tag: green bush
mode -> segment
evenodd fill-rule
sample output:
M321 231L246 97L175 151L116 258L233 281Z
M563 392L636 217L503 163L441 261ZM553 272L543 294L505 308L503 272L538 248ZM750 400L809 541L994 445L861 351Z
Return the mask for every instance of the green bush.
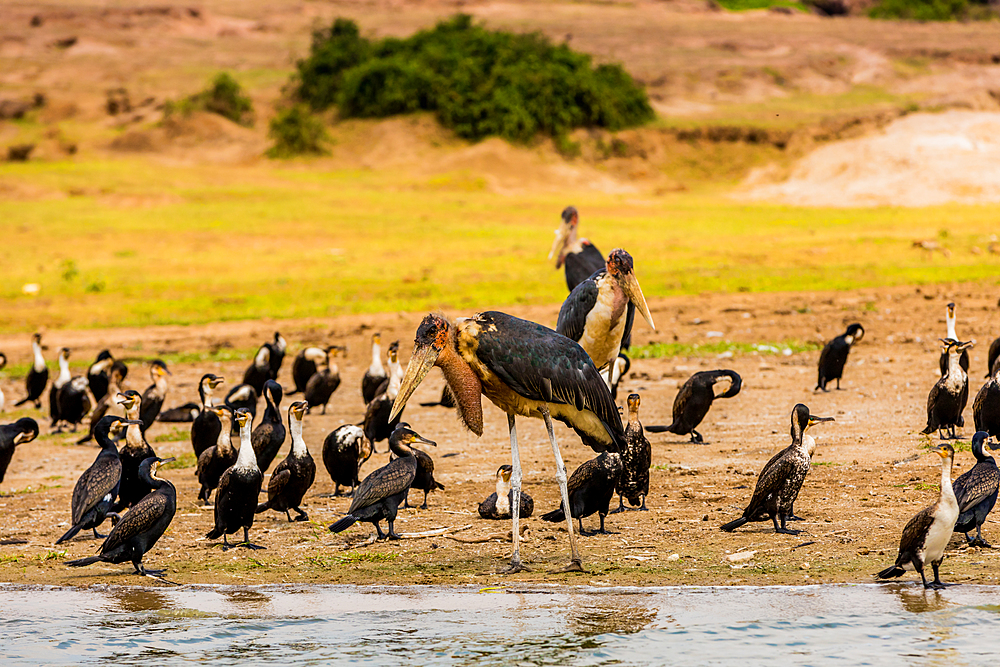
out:
M267 152L268 156L274 158L288 158L300 155L324 155L329 153L326 146L330 139L321 120L310 113L308 109L302 105L296 105L278 114L270 121L269 136L276 142Z
M544 35L491 31L473 24L470 16L461 14L406 39L388 38L372 42L360 37L355 23L338 18L329 30L314 32L311 55L298 63L296 96L317 110L336 105L343 117L379 117L422 110L435 111L441 123L467 139L478 139L493 135L524 142L540 133L556 137L582 126L602 127L615 130L643 123L654 116L645 92L620 65L592 66L591 58L561 45L553 45Z
M201 92L187 97L176 103L168 103L166 107L166 116L176 112L187 115L196 110L201 110L218 114L241 125L252 126L254 118L251 99L246 95L238 82L228 73L222 72L216 76L209 88Z
M977 20L985 20L997 17L996 13L983 2L971 2L967 0L883 0L879 4L871 8L868 13L871 18L894 19L907 19L923 21Z

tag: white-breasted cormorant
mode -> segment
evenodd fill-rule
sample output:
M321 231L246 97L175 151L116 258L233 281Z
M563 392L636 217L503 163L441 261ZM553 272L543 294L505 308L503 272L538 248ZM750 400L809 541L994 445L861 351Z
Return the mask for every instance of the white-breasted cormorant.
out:
M96 405L96 401L91 392L86 378L82 376L76 376L60 388L57 397L60 420L65 424L70 424L72 432L76 432L78 426L91 412Z
M1000 363L990 377L990 378L980 389L973 402L973 411L974 423L976 431L984 431L996 438L1000 438Z
M374 397L367 405L363 424L365 435L374 448L377 443L388 438L399 424L402 414L402 410L390 421L390 415L395 399L398 394L402 381L403 373L401 366L398 362L398 346L394 347L390 346L388 353L388 377L380 386Z
M400 539L394 530L394 523L401 503L415 477L417 470L417 461L410 446L415 443L436 444L419 435L410 429L400 426L390 435L390 447L402 454L367 476L355 490L352 502L345 517L332 524L329 528L330 532L339 533L360 521L373 523L377 532L377 539ZM388 533L383 535L379 522L384 519L388 522Z
M323 348L311 346L301 350L293 361L292 370L292 376L295 390L288 392L290 395L305 391L308 381L315 373L326 365L329 353L334 346Z
M276 381L284 358L287 347L287 343L280 333L276 331L272 342L265 344L269 351L269 357L268 361L269 371L269 379Z
M147 459L156 457L154 450L147 441L138 424L138 418L141 413L141 396L134 389L119 393L115 398L117 402L124 407L126 419L135 422L126 427L125 441L119 451L122 468L118 500L113 509L114 513L133 506L149 493L152 489L142 478L139 472L140 465Z
M123 377L118 367L114 366L111 369L110 377L104 397L98 400L96 405L90 414L88 432L78 440L76 444L84 444L92 439L95 426L104 416L109 415L124 417L125 411L118 403L116 398L121 391Z
M141 432L145 433L155 421L164 403L169 387L167 376L172 374L162 360L154 360L150 367L150 374L153 384L146 388L141 397L141 411L140 418L142 422Z
M215 501L215 527L206 535L206 539L216 539L221 536L224 541L224 551L233 546L241 546L252 549L264 549L265 547L251 543L249 539L249 530L253 525L258 496L261 489L263 477L257 465L253 447L251 443L251 415L246 409L238 409L233 417L240 427L240 449L236 462L223 473L219 483ZM226 536L234 533L242 528L244 532L244 541L236 545L229 545Z
M649 489L649 471L651 463L651 446L643 433L643 427L639 419L640 395L632 394L627 397L628 419L625 429L625 447L621 450L622 470L616 489L620 502L618 507L611 513L618 513L626 510L623 499L627 498L632 507L646 512L646 499Z
M102 449L93 464L81 474L74 487L71 504L72 527L55 543L61 543L74 537L80 530L92 529L96 538L106 537L97 533L97 528L107 518L116 499L120 484L122 466L114 440L126 426L136 422L113 416L104 416L95 429L95 438Z
M0 483L2 483L7 469L17 446L30 442L38 436L39 430L37 422L31 418L24 417L11 424L0 425Z
M321 414L325 414L327 405L332 395L340 385L341 380L339 370L335 360L340 348L331 348L326 360L325 366L311 376L304 392L304 398L311 407L323 406Z
M865 333L863 327L857 323L849 325L844 334L836 337L825 345L819 357L817 390L828 391L826 387L828 382L836 380L838 391L840 387L840 382L847 359L852 346L861 340Z
M258 466L262 473L267 471L285 441L286 429L280 414L280 404L283 394L280 384L273 380L268 380L264 387L264 395L266 403L266 408L261 421L257 427L253 429L251 439L253 445Z
M458 318L453 325L440 315L428 314L417 329L414 349L389 419L400 412L415 389L435 365L441 368L457 400L458 415L465 426L480 437L483 431L482 395L507 413L512 453L512 529L513 553L506 574L524 570L520 555L519 510L522 473L515 424L515 415L543 419L556 464L555 474L564 506L569 506L566 469L555 438L552 419L564 422L580 436L584 444L599 452L608 450L618 452L624 445L624 434L620 416L607 386L590 357L579 344L544 326L496 311L487 311L468 318ZM582 571L582 560L578 551L571 517L566 517L572 558L567 571Z
M155 544L169 526L176 512L176 491L172 483L157 476L159 465L175 460L150 457L140 463L139 470L140 480L153 490L132 507L114 526L102 545L97 555L67 562L67 566L76 567L84 566L99 562L116 563L131 562L139 575L157 577L165 571L146 569L142 563L143 557Z
M60 410L58 396L62 387L69 383L71 379L71 374L68 359L71 353L69 348L64 347L59 350L58 357L58 361L59 371L50 388L49 395L49 399L50 417L51 421L50 428L56 429L56 432L62 432L62 428Z
M940 494L937 501L917 514L907 523L902 532L897 559L894 565L876 574L878 579L886 579L899 577L909 570L916 570L920 575L925 588L941 589L946 586L940 581L939 568L959 515L959 508L951 481L951 471L953 463L954 451L950 444L942 443L932 450L942 458ZM935 580L928 585L923 569L928 562L932 565Z
M191 432L191 444L197 458L203 451L218 442L218 436L221 429L221 422L213 410L214 406L214 400L213 395L214 389L224 382L224 378L210 373L203 375L199 383L199 393L201 408L199 413L192 423Z
M378 389L387 378L387 375L382 363L381 354L381 333L374 333L372 336L372 355L371 362L362 379L362 392L363 400L366 405L374 398Z
M241 383L231 389L227 394L223 403L233 411L242 408L248 410L251 415L251 422L255 418L259 393L249 384ZM232 426L234 434L238 434L238 426L234 420Z
M206 449L199 455L196 471L201 487L198 498L202 500L205 505L209 504L211 493L217 487L224 472L237 461L238 453L231 443L232 425L235 421L233 413L246 409L240 408L234 411L227 406L212 409L220 421L220 428L216 444Z
M700 371L691 376L681 387L673 402L673 422L669 425L658 425L646 426L645 431L655 433L668 432L680 435L691 434L691 442L700 444L704 442L701 434L696 430L709 411L715 399L735 397L740 391L742 386L742 377L732 370Z
M959 340L956 331L956 322L957 318L955 312L956 306L953 302L947 304L946 315L946 324L947 332L946 339ZM967 349L963 350L960 357L960 364L963 370L968 373L970 361ZM948 353L942 353L939 359L940 372L942 376L946 374L948 365Z
M100 352L97 356L95 362L90 365L87 372L87 378L90 389L96 400L101 401L108 393L111 371L114 364L115 360L109 350L105 349Z
M586 536L598 533L607 534L605 519L609 512L610 502L620 478L622 471L621 455L614 452L604 452L594 459L589 460L580 465L569 478L568 487L569 503L572 518L579 519L579 534ZM596 531L585 531L582 524L582 519L598 512L601 527ZM540 519L550 522L559 522L566 518L564 506L542 515Z
M417 460L417 467L414 479L409 488L424 491L424 499L420 509L428 509L427 498L430 491L445 489L444 485L436 481L434 477L434 462L431 456L425 452L415 447L408 447L406 452L402 447L394 446L390 437L389 447L390 457L396 457L412 455ZM410 508L408 501L409 489L404 496L404 508ZM399 426L409 429L409 424L402 422ZM427 440L426 444L435 445L437 444Z
M562 223L555 231L555 238L548 257L549 260L556 259L555 267L558 271L565 264L565 276L568 289L571 293L582 282L605 266L604 255L586 238L578 237L579 214L575 207L569 206L562 211Z
M481 518L493 520L506 520L511 518L511 506L513 495L510 482L512 473L512 468L508 463L497 469L495 491L486 498L478 507L478 512ZM525 518L529 517L533 514L534 504L533 499L523 489L520 495L520 517Z
M994 458L986 453L984 449L990 435L984 431L977 431L972 438L971 448L977 462L973 467L955 480L952 486L959 508L959 515L954 530L964 534L970 546L992 547L982 536L981 528L987 517L995 506L1000 488L1000 474ZM976 529L976 538L970 538L968 533ZM997 449L991 445L989 449Z
M15 403L15 408L30 401L34 403L37 409L41 408L41 398L48 383L49 371L42 356L41 333L35 333L32 337L33 362L25 379L27 396Z
M942 349L949 359L949 365L946 373L935 384L929 392L927 403L927 425L921 433L928 434L938 431L941 439L946 439L945 429L949 429L951 439L957 439L956 428L965 426L963 413L968 401L968 375L961 367L959 361L961 352L973 346L973 341L962 343L953 339L942 339Z
M610 389L613 372L612 366L621 351L623 338L630 332L631 318L627 317L630 305L639 311L651 328L655 328L640 286L634 274L632 257L625 251L619 248L609 254L605 268L595 273L575 287L560 308L556 329L557 332L577 342L590 356L597 368L607 375L607 382Z
M334 496L340 495L340 486L351 486L351 496L359 483L359 474L360 468L370 457L373 452L372 443L365 437L364 432L358 425L346 424L339 427L327 435L324 441L322 453L324 464L332 480L335 484Z
M806 431L817 423L834 421L834 418L817 417L810 414L808 407L798 403L792 410L790 431L792 443L769 461L762 470L758 478L752 498L740 518L721 526L722 531L730 532L747 523L771 520L776 533L795 535L802 532L786 528L786 523L792 513L792 508L811 465L811 453L816 445L813 439Z
M259 504L256 509L257 514L270 509L285 513L289 521L293 521L288 510L295 510L297 514L295 521L308 521L308 515L300 507L303 497L315 480L316 467L302 436L302 419L309 405L304 401L297 401L290 405L288 411L288 421L291 438L291 451L276 467L269 480L267 487L268 498L267 502Z
M259 348L251 364L244 373L243 383L252 386L259 396L262 393L264 384L270 379L271 369L270 365L271 351L270 344L265 344Z

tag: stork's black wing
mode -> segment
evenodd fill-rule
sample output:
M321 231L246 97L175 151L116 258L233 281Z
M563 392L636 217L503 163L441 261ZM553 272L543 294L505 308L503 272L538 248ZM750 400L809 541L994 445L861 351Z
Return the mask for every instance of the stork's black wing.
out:
M486 366L516 392L529 399L573 406L578 410L589 410L599 418L619 448L624 447L624 432L620 415L609 390L587 353L574 341L544 326L497 311L489 311L478 315L475 319L481 327L478 343L477 356Z
M561 306L557 322L556 332L577 342L583 337L587 316L596 304L598 296L598 288L595 277L600 272L578 284L572 291Z

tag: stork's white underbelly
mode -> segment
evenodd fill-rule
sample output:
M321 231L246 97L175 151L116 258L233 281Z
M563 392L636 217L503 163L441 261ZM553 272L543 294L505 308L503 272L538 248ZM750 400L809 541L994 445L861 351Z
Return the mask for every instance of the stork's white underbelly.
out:
M597 301L587 316L583 334L579 343L588 354L598 369L608 365L617 358L619 352L627 318L625 308L615 308L615 295L611 289L603 292L599 292Z

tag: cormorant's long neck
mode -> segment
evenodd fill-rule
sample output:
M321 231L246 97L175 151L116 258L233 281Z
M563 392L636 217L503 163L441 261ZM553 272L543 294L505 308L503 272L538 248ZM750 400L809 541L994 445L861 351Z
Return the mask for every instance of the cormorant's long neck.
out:
M57 381L57 386L61 386L68 382L71 378L68 360L64 355L60 355L58 360L60 371Z
M949 456L943 460L942 464L941 483L941 491L940 502L957 505L957 502L952 485L951 477L951 473L953 462L953 457Z
M238 456L235 467L242 469L258 468L255 452L252 445L251 438L251 426L249 420L246 425L242 426L240 430L240 447Z
M218 436L216 445L217 451L221 454L228 454L232 449L231 435L232 425L231 420L223 418L220 419L222 427Z
M638 414L638 410L629 409L628 424L631 429L635 429L641 432L642 428L639 419Z
M202 408L204 411L213 407L213 389L210 383L204 381L199 387L199 391L202 404Z
M947 331L947 338L954 340L959 340L957 336L955 327L957 319L958 318L954 315L950 313L946 314Z
M266 390L265 394L266 404L265 413L263 417L264 421L275 423L279 422L280 418L277 405L273 401L270 392Z
M153 379L153 382L156 389L156 394L161 397L165 397L167 390L168 386L168 382L165 375L160 374L156 374Z
M511 486L509 482L505 481L502 475L497 477L496 486L496 493L497 497L496 504L496 509L499 514L507 514L510 510L510 500L508 496Z
M389 443L391 451L399 458L411 457L414 456L414 452L411 447L390 437Z
M384 375L384 370L381 359L381 349L379 343L373 343L372 348L372 358L371 365L369 370L375 375Z
M455 397L460 417L464 424L478 436L482 436L483 428L482 395L482 383L471 367L455 349L454 331L452 330L448 343L437 358L436 365L442 369L447 382Z
M46 368L44 359L42 355L41 344L37 341L32 341L33 357L34 357L33 364L33 370L36 372L41 372Z
M948 356L948 367L946 375L947 379L955 379L951 377L954 373L955 378L960 379L965 375L965 371L961 368L960 363L961 352L956 348L953 347L949 349Z
M289 429L291 436L291 452L293 456L297 458L304 457L307 453L307 448L302 435L302 421L293 417L289 421Z
M143 444L143 438L140 424L128 424L126 432L126 443L133 448L140 448ZM129 420L138 420L140 413L140 402L134 402L131 408L125 408L125 417Z

